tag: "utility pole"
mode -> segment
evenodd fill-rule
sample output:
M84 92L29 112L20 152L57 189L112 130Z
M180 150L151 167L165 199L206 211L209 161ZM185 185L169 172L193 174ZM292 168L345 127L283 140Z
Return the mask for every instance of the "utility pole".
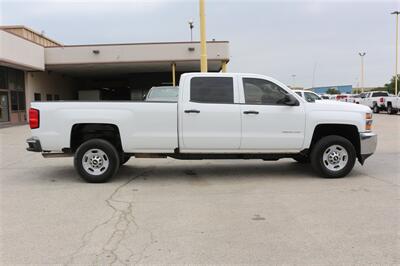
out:
M200 32L201 52L201 56L200 60L201 66L201 72L208 72L207 57L206 29L205 12L205 0L199 0L200 18Z
M400 12L400 11L396 11L391 13L396 15L396 52L395 69L395 95L397 95L398 91L398 28L399 24L398 19Z
M366 52L359 52L359 54L361 58L361 92L364 92L364 57L366 54Z

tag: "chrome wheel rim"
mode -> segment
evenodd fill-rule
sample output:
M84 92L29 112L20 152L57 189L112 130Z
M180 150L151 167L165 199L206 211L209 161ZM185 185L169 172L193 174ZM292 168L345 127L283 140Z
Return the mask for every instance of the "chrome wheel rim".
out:
M333 171L339 171L343 169L347 165L348 161L348 153L345 148L340 145L331 145L324 151L323 156L323 163L328 170Z
M106 153L103 151L99 149L90 149L83 155L82 160L82 165L85 171L90 174L93 175L100 175L107 171L107 170L109 166L109 159Z

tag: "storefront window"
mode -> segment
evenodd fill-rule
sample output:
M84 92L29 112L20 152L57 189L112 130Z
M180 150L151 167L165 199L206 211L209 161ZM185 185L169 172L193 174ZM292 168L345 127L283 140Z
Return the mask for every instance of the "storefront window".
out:
M0 90L5 90L7 89L6 82L7 79L5 78L7 77L6 74L7 71L6 70L4 67L0 67Z
M8 69L7 73L8 79L8 89L11 90L16 90L17 88L16 84L17 82L17 77L16 70L12 69Z
M11 96L11 110L14 111L24 111L26 107L25 100L25 95L23 91L12 91L10 92Z

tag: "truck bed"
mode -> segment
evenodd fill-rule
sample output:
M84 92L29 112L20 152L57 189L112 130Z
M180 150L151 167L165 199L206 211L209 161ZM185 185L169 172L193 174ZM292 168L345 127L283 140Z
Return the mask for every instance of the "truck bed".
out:
M171 153L178 145L177 121L178 117L177 112L177 103L171 102L134 102L130 101L124 102L119 101L115 102L33 102L30 107L40 109L40 128L32 130L32 136L41 139L42 150L59 151L65 148L69 148L71 140L71 131L74 125L81 124L91 124L95 123L104 124L112 124L117 126L121 137L121 143L124 151L131 152L150 152Z

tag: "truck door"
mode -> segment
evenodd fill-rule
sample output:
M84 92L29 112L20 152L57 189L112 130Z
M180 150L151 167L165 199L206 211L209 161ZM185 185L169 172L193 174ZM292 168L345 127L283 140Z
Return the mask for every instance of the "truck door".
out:
M179 108L180 122L180 148L181 152L196 152L200 153L219 152L227 152L239 149L241 136L241 123L240 106L238 103L238 91L236 79L233 75L225 75L221 76L204 76L198 77L194 76L190 77L186 80Z
M261 78L247 77L243 77L240 81L242 98L241 100L242 132L241 150L247 150L253 152L281 152L299 151L303 145L305 125L305 111L303 102L297 101L298 105L292 106L285 104L285 97L289 94L283 87L272 81Z

